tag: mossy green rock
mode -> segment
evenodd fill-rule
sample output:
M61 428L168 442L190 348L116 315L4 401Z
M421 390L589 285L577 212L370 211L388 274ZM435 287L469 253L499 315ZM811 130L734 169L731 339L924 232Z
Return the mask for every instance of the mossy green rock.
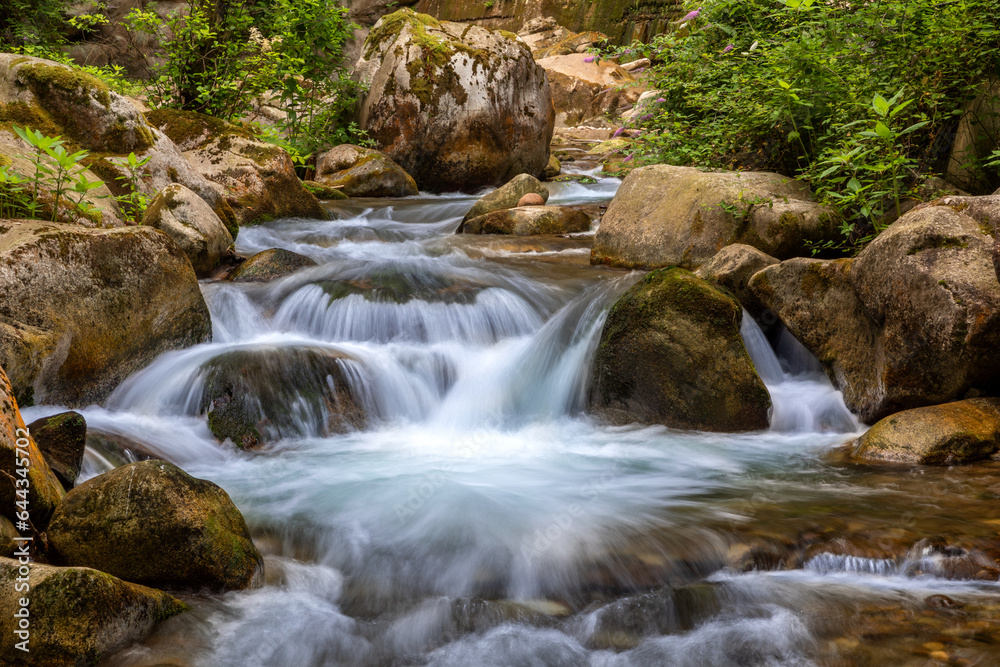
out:
M314 195L304 188L297 176L291 159L284 149L260 140L251 130L196 112L160 109L146 114L148 120L170 138L183 152L185 158L198 172L214 184L230 206L239 225L249 225L283 217L328 218L327 214Z
M908 410L891 415L879 421L855 442L854 457L862 460L939 465L965 464L989 458L1000 450L1000 398L978 398Z
M521 172L541 176L548 163L555 114L544 70L535 63L527 46L514 36L477 26L437 21L429 16L402 9L380 19L369 34L356 69L358 78L370 89L360 109L360 125L375 140L377 147L415 179L420 188L435 191L473 191L482 187L500 185Z
M165 592L123 581L111 575L84 567L58 567L34 563L30 565L30 592L19 592L14 588L18 582L20 564L14 559L0 558L0 606L5 612L0 619L0 630L6 638L0 656L3 665L24 665L52 667L77 667L97 664L102 659L147 637L157 624L188 609L183 603ZM15 648L17 620L12 614L20 608L19 599L26 596L30 601L30 630L29 653Z
M266 282L290 275L298 270L316 265L315 261L310 258L285 249L273 248L256 254L240 265L228 278L234 282Z
M173 240L153 228L86 229L77 225L20 221L0 222L0 324L0 364L6 371L21 404L44 403L73 407L103 401L120 382L164 352L208 341L211 335L210 316L189 260Z
M414 196L418 194L417 184L410 175L386 155L378 151L348 144L335 147L317 159L316 182L332 188L338 188L348 197L397 197Z
M322 184L312 180L305 180L302 185L310 192L320 200L341 200L348 199L347 195L343 193L341 189Z
M780 259L790 258L807 252L806 244L836 237L839 233L833 212L810 200L808 185L777 174L765 172L702 172L695 168L664 165L652 165L631 170L608 207L594 241L590 262L630 268L652 268L675 265L693 269L708 261L727 244L744 243Z
M497 211L471 219L462 225L461 232L469 234L495 234L521 236L528 236L544 234L562 234L586 232L592 227L590 217L581 210L567 207L533 206L526 206Z
M0 514L12 521L18 521L17 513L25 510L25 505L17 506L15 502L27 500L30 530L20 531L26 536L37 537L45 528L51 515L66 493L44 458L33 437L25 434L25 426L9 381L4 371L0 367ZM24 451L27 451L27 466L17 465L25 462ZM17 480L27 480L26 493L24 481L18 487ZM27 446L18 449L18 440L23 444ZM18 472L23 469L27 471L24 477ZM22 489L22 493L18 496L17 489Z
M554 155L550 155L549 163L546 167L543 173L543 180L551 180L559 176L561 172L561 164L558 158Z
M614 423L656 423L682 429L727 432L767 429L771 401L767 390L757 374L740 336L741 307L731 295L681 269L675 268L651 272L619 298L607 316L593 364L590 410Z
M540 195L544 202L548 200L550 194L546 186L533 176L526 174L520 174L495 190L481 197L470 209L463 218L462 223L463 224L474 218L493 212L516 207L524 194L533 193Z
M185 253L199 277L207 277L216 269L235 241L224 223L206 202L192 191L180 184L172 184L165 188L150 202L142 221L143 225L158 229L172 238Z
M87 481L70 491L59 506L48 528L49 545L55 557L65 565L90 567L134 583L173 589L225 591L255 587L263 583L263 559L252 541L243 517L226 492L212 482L194 478L173 464L159 460L149 460L123 466Z
M86 446L87 426L83 415L70 411L43 418L28 425L28 429L50 467L65 489L72 488L80 471Z

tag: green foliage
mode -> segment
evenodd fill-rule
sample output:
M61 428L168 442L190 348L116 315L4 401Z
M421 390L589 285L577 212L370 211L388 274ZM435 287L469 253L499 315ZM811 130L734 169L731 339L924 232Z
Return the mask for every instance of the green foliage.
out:
M141 170L150 161L152 156L140 158L132 151L126 158L120 158L120 163L126 173L115 178L127 189L125 194L115 197L126 220L140 225L151 200L141 189Z
M635 143L638 162L664 162L715 167L770 169L808 179L823 201L835 207L844 217L845 243L830 245L846 251L858 247L899 210L902 198L913 194L920 174L941 167L958 118L982 81L1000 71L1000 0L706 0L679 29L654 39L651 44L628 46L628 59L642 55L652 58L652 84L661 94L643 108L633 126L641 131Z
M50 48L65 41L63 32L66 24L66 10L69 3L65 0L0 0L0 51L19 51L25 48L31 49Z

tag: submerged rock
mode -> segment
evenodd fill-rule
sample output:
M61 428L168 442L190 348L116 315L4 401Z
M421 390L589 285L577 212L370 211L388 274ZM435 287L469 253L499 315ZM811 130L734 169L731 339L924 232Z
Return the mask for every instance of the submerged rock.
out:
M741 307L731 296L680 268L653 271L627 291L612 307L602 331L593 365L590 410L615 423L641 422L662 424L680 429L732 432L767 428L771 404L769 394L759 377L740 337Z
M862 460L941 465L961 464L987 459L1000 450L1000 398L981 398L964 400L940 405L912 409L894 414L881 420L855 441L854 456Z
M499 234L521 236L544 234L561 234L585 232L591 228L591 218L581 210L567 207L545 206L523 206L494 212L474 218L464 223L460 229L461 233L474 234Z
M498 185L523 172L540 177L548 163L554 116L549 87L544 70L535 63L527 46L512 34L492 31L479 26L444 22L405 8L380 19L368 36L356 68L360 80L370 88L361 106L361 125L389 157L415 178L420 187L431 191L469 190Z
M833 212L810 200L808 185L777 174L764 172L703 172L694 168L665 165L652 165L635 169L626 177L603 218L592 248L591 262L629 268L653 268L673 265L695 268L708 261L725 246L735 243L747 244L778 258L790 258L802 253L808 241L821 241L838 233Z
M192 477L171 463L158 460L148 460L123 466L81 484L68 493L54 515L48 529L49 545L58 560L66 565L90 567L131 582L174 589L226 591L255 587L263 582L263 559L252 541L243 517L226 492L213 483Z
M163 189L150 203L142 221L143 225L159 229L172 238L186 254L199 277L205 277L218 267L223 257L233 244L234 240L224 223L205 201L189 189L179 184L173 184Z
M189 259L168 236L152 228L87 229L76 225L22 221L0 221L0 330L0 365L6 370L19 402L28 406L36 402L73 407L103 401L120 382L164 352L185 347L211 339L211 319Z
M73 488L81 467L87 441L87 425L83 416L77 412L69 411L40 419L28 425L28 429L50 467L65 489Z
M0 653L0 661L5 665L43 665L47 667L73 667L93 664L147 637L157 624L186 610L183 603L165 592L126 582L108 574L84 567L57 567L36 563L30 565L30 593L18 592L15 586L20 576L20 564L16 559L0 558L0 607L8 613L0 614L0 630L6 638ZM19 599L28 595L30 625L27 652L17 649L18 618L13 615L21 608ZM114 550L114 546L108 543L104 548Z
M257 253L241 264L228 278L234 282L266 282L290 275L300 269L318 265L310 258L285 249L273 248Z
M527 194L536 194L541 197L543 205L549 198L549 192L545 185L533 176L526 174L520 174L492 192L480 198L470 209L462 219L463 224L471 219L497 211L513 208L519 205L520 200Z
M397 197L414 196L418 194L416 182L405 170L383 153L353 145L346 144L335 147L318 158L315 181L323 185L339 189L348 197Z

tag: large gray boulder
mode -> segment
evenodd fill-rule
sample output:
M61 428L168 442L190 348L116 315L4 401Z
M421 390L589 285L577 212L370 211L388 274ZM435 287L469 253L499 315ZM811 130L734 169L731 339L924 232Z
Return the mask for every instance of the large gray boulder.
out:
M500 184L523 172L540 178L547 165L555 115L544 70L535 63L527 46L513 35L477 26L440 21L404 8L379 20L368 36L355 72L370 89L361 106L361 125L389 157L415 178L421 188L434 191L469 190Z
M142 221L143 225L158 229L172 238L185 253L199 277L206 277L214 271L233 244L234 239L223 222L207 203L192 191L180 184L171 184L162 190L150 203Z

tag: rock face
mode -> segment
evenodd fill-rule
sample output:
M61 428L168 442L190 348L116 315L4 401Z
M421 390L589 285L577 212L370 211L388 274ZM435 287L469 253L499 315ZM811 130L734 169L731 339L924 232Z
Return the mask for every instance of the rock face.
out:
M806 241L819 241L838 233L833 213L810 200L807 185L776 174L764 172L702 172L694 168L665 165L653 165L633 170L625 179L604 216L592 249L591 262L629 268L654 268L672 265L695 268L706 262L725 246L734 243L748 244L780 259L794 257L804 252Z
M21 564L15 559L0 558L0 607L7 611L0 619L0 630L7 638L0 653L0 661L5 665L42 665L56 667L98 664L101 659L145 638L159 622L187 610L184 604L167 593L127 582L93 569L79 567L65 568L33 563L30 567L30 639L27 653L16 648L18 620L12 615L21 608L18 600L26 594L15 590Z
M64 488L69 489L73 487L81 467L87 440L87 426L84 417L79 413L71 411L58 414L38 420L28 425L28 429L50 467Z
M274 248L258 253L239 266L229 277L233 282L266 282L292 274L300 269L316 265L315 261L305 256L283 249Z
M542 206L526 206L497 211L471 219L463 224L459 231L469 234L496 234L521 236L576 233L588 231L591 225L590 217L582 211L566 207Z
M758 376L740 337L741 307L732 297L681 268L653 271L631 288L613 306L602 331L593 366L590 405L593 412L616 423L639 422L663 424L674 428L726 432L766 429L771 405L769 394Z
M544 203L548 200L549 192L545 185L533 176L526 174L520 174L492 192L479 199L466 214L462 220L463 224L472 219L493 212L516 207L524 195L531 193L539 195Z
M169 462L149 460L123 466L85 482L68 493L53 517L48 530L50 547L61 562L73 566L91 567L131 582L173 589L224 591L259 586L263 580L263 559L251 539L244 519L225 491L210 482L193 478Z
M44 403L77 406L102 401L120 382L164 352L185 347L211 339L210 317L189 260L171 238L152 228L86 229L76 225L19 221L0 221L0 318L0 364L7 372L16 395L22 404Z
M214 184L216 190L228 203L240 225L250 225L281 217L299 217L325 219L327 215L315 196L306 190L296 175L291 158L283 149L260 140L249 131L227 122L194 112L161 109L147 113L148 120L178 145L187 160L197 171Z
M633 76L613 62L597 60L585 53L575 53L571 55L551 56L537 61L546 71L549 78L556 115L556 127L568 127L578 125L589 119L617 112L620 107L629 106L635 103L639 95L638 89L609 90L635 81Z
M150 203L142 222L143 225L152 227L164 232L174 240L189 259L198 277L206 277L217 267L234 242L233 237L219 217L206 202L189 189L179 184L172 184L163 189Z
M894 414L881 420L855 442L854 456L863 460L944 465L968 463L988 458L1000 450L1000 398L982 398L964 400L951 403L908 410Z
M219 355L206 365L202 409L208 412L208 426L221 442L228 438L238 447L251 448L284 437L323 435L360 428L364 425L364 411L349 391L344 364L351 359L345 355L321 348L238 350Z
M24 520L23 516L19 519L18 512L27 511L32 532L36 534L44 529L51 515L65 494L61 484L50 468L30 433L26 434L25 426L9 381L4 371L0 367L0 504L0 515L12 521ZM16 480L27 479L27 492L18 496L17 489L26 487L23 482L19 487ZM27 469L26 476L20 474L18 469ZM15 503L25 501L29 501L19 506ZM27 461L28 466L18 465ZM23 530L24 535L28 536L28 530ZM27 460L23 455L26 450Z
M410 175L383 153L353 145L347 144L335 147L317 159L316 181L325 186L339 188L347 197L397 197L414 196L418 194L416 182Z
M868 245L853 261L788 260L757 273L749 285L764 305L776 313L792 334L817 356L836 386L843 390L847 406L869 424L900 410L942 403L962 396L971 388L994 389L1000 374L1000 288L992 264L992 239L988 230L971 218L945 205L908 212Z
M549 87L544 70L535 64L527 47L514 36L475 26L442 22L405 8L383 18L373 27L356 68L359 77L370 89L361 106L361 125L391 159L414 177L421 188L435 191L476 189L505 182L521 172L541 176L548 163L554 116Z

